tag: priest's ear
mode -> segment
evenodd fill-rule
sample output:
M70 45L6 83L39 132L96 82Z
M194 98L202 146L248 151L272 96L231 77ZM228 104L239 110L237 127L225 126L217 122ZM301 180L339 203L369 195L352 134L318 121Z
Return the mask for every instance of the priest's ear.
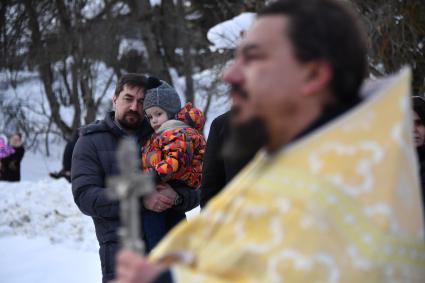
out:
M321 60L316 60L311 62L306 63L305 67L304 80L304 85L302 88L302 93L307 96L313 95L323 91L329 89L330 85L333 75L333 71L331 66L328 62Z
M114 94L112 98L112 109L114 109L115 111L116 107L116 101L118 97Z

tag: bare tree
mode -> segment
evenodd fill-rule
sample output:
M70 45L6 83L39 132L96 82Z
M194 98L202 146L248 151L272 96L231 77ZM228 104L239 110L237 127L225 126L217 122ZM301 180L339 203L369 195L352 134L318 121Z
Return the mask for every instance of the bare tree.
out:
M376 75L381 75L394 72L404 65L408 64L412 67L413 73L413 91L417 94L425 94L425 3L421 0L395 1L375 0L351 0L355 5L362 16L367 28L370 45L370 55L369 59L371 72Z
M68 138L75 129L94 120L101 110L115 80L125 72L140 72L149 73L171 82L170 69L176 70L178 76L184 78L186 100L194 102L195 93L209 96L204 101L205 112L209 109L213 96L223 94L214 87L220 80L215 74L211 85L203 86L194 80L194 76L207 69L216 68L226 62L230 57L230 52L220 53L212 52L209 48L210 44L206 38L206 33L211 26L219 22L230 18L247 9L254 9L260 1L227 1L163 0L160 6L151 6L150 0L101 0L93 7L91 1L39 0L5 0L0 2L0 73L6 75L1 77L0 83L5 83L4 89L17 88L22 85L34 82L33 73L37 74L42 87L43 100L39 106L31 107L28 100L23 96L13 105L6 100L1 103L10 110L4 112L4 120L26 131L34 138L47 137L45 144L49 145L48 138L51 134ZM40 118L34 125L23 113L23 108ZM125 45L129 41L140 42L141 49ZM63 115L64 111L72 114L71 119Z
M178 33L181 39L181 43L183 52L182 56L183 62L183 73L185 78L186 88L186 101L194 103L193 73L193 68L191 50L192 48L190 42L190 32L186 25L185 15L186 16L184 7L183 0L178 0L177 3L178 19L177 23L179 28L179 32Z
M139 27L139 34L144 43L146 46L150 72L168 81L172 81L169 73L168 66L165 60L161 58L163 54L161 50L160 43L155 35L155 28L158 23L158 18L154 13L149 0L142 0L138 1L134 0L130 0L129 2L133 15L135 22Z

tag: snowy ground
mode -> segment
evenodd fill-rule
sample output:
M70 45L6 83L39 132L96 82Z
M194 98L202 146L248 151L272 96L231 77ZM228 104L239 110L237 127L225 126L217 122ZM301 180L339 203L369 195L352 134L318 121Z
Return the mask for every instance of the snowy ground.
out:
M49 178L47 174L60 168L60 151L48 158L39 154L27 153L24 157L22 165L22 182L16 183L0 182L0 283L15 283L39 282L48 283L86 283L101 282L100 262L98 256L98 245L91 219L81 213L73 202L70 184L65 179L55 180ZM199 209L194 209L189 216L195 215Z
M68 283L83 282L101 282L101 274L99 268L99 261L97 253L73 249L49 242L46 238L40 237L30 239L24 236L0 237L0 245L1 249L0 264L1 265L0 274L1 282L9 283L28 282L59 283L58 282Z
M65 179L57 180L50 179L47 174L60 168L60 154L54 154L49 158L42 155L27 152L22 163L22 182L16 183L0 182L0 281L7 283L41 282L45 283L68 282L101 282L100 262L98 256L98 245L95 237L93 225L90 218L81 214L73 202L70 185Z

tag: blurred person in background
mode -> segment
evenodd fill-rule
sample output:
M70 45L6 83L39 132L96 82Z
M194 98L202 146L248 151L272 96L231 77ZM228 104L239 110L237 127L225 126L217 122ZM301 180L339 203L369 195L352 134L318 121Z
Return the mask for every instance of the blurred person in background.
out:
M9 144L12 149L13 147L14 152L6 157L1 159L1 180L13 182L17 182L21 180L21 162L23 158L25 151L23 145L22 134L17 132L12 135L9 140Z
M238 150L238 156L226 154L226 141L236 135L231 125L235 115L233 113L238 111L240 104L244 103L245 98L241 96L240 98L236 92L232 95L234 103L231 110L221 115L214 119L211 125L204 158L202 177L200 204L202 210L211 199L215 197L239 172L255 155L265 142L260 135L255 135L243 152Z
M13 154L14 153L14 149L7 144L7 139L5 136L1 135L0 136L0 180L3 180L3 176L2 178L3 172L3 159Z
M71 173L72 155L74 148L79 136L78 131L77 129L72 135L71 138L67 143L64 149L62 163L62 168L60 171L54 172L49 172L49 176L55 179L58 179L64 177L67 181L71 183Z
M419 161L420 177L422 192L422 197L423 203L425 206L425 196L424 198L425 192L424 190L425 186L425 98L418 96L413 96L413 105L414 135L414 139Z

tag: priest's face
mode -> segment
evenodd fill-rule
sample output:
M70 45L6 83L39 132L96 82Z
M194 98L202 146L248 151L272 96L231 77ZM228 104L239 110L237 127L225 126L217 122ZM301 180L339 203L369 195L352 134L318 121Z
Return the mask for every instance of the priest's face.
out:
M115 109L115 120L119 122L122 127L126 130L136 130L140 125L143 119L144 115L143 109L144 93L143 89L138 87L130 87L125 84L123 89L117 96L113 95L113 105Z
M300 94L305 74L304 67L295 58L292 45L286 34L288 19L283 16L263 16L255 21L251 28L247 31L237 50L233 64L224 71L223 78L231 87L231 93L236 111L233 121L236 127L251 124L256 126L251 135L263 134L263 142L268 143L270 137L278 134L276 125L283 119L289 120L292 113L302 101ZM288 128L292 125L288 123Z

